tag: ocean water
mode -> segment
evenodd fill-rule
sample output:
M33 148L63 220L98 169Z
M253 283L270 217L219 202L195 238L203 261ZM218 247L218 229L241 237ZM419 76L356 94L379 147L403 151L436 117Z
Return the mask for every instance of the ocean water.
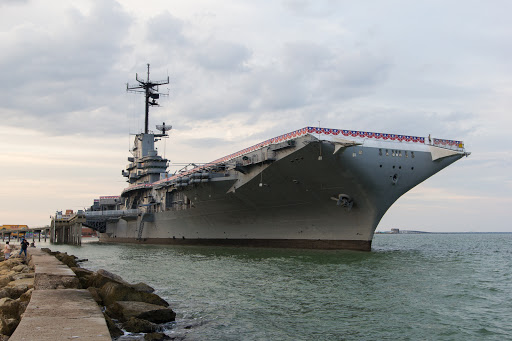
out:
M178 339L191 340L499 340L512 339L512 234L400 234L396 235L375 235L372 252L266 249L218 247L127 245L87 243L80 246L50 245L51 249L67 252L89 260L82 265L92 270L103 268L119 275L129 282L144 282L156 288L158 294L167 300L177 313L177 321L165 332Z

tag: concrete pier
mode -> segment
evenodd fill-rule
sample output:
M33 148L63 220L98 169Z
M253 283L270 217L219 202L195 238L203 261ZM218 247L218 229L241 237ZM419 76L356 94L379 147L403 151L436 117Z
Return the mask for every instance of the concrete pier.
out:
M99 341L112 341L104 317L99 307L92 297L88 290L76 289L65 289L78 281L73 271L53 256L38 249L28 248L31 260L35 267L34 289L29 303L20 323L9 340L14 341L29 341L36 340L45 341L76 340Z
M35 244L36 234L38 235L38 242L41 242L41 236L43 236L45 243L50 232L50 227L38 227L40 228L18 229L12 229L8 230L4 229L0 230L2 241L4 243L7 236L7 241L11 241L11 239L18 241L26 237L29 232L32 232L32 242L34 242Z
M82 225L86 220L85 215L76 213L69 216L63 216L59 218L52 218L50 229L50 243L64 244L81 245L81 237Z

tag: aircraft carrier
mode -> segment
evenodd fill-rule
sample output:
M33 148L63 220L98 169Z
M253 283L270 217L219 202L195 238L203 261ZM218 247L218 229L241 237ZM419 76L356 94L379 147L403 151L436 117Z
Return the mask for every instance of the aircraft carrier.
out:
M146 96L146 110L145 131L136 135L126 169L122 171L129 184L117 199L117 209L101 213L103 220L96 226L100 232L100 242L220 245L297 248L342 249L370 250L373 236L380 220L392 204L407 191L464 156L468 156L462 141L318 127L306 127L278 136L205 164L191 166L173 174L167 173L168 161L160 156L155 148L155 140L167 137L170 126L158 125L159 133L148 131L148 109L159 97L158 86L169 83L149 81L149 64L147 81L137 78L138 85L131 87L127 85L128 90L144 92ZM99 213L88 212L92 220Z

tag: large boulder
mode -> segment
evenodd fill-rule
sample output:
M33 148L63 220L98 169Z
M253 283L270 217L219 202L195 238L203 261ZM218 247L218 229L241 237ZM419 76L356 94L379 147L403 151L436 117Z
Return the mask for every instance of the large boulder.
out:
M20 273L26 273L30 271L30 267L24 264L19 264L21 265L14 266L12 269L12 270L17 272Z
M139 291L140 291L148 293L152 293L156 290L154 288L142 282L140 282L138 283L129 285L133 288Z
M91 270L86 269L78 267L72 267L71 269L77 276L82 277L86 277L94 274L95 273Z
M108 282L101 287L100 291L100 295L105 305L110 305L117 301L135 301L144 302L161 306L167 307L169 304L164 300L154 293L150 293L139 291L128 285L123 284L115 282Z
M103 306L103 301L99 293L99 289L94 287L88 287L87 289L91 294L91 295L98 305Z
M103 313L108 329L112 338L113 339L117 338L125 333L119 328L117 326L107 314Z
M7 336L11 336L17 327L20 321L18 319L12 318L5 318L0 316L0 340L8 340L8 337L7 338L3 338L3 336Z
M75 256L69 255L66 253L58 253L54 255L57 259L66 265L71 268L74 267L78 267L76 260L77 259Z
M129 286L130 284L125 281L119 276L103 269L99 269L96 273L91 274L89 285L97 288L101 288L107 283L112 282L121 284Z
M139 319L132 317L131 318L122 324L123 329L127 330L128 332L137 333L150 333L157 330L158 326L158 325L146 320Z
M20 302L7 297L5 298L0 299L0 316L1 316L7 319L12 318L19 318L20 314Z
M121 284L126 286L131 287L136 290L148 293L152 293L156 290L150 286L146 284L141 282L136 284L131 284L127 282L121 277L104 269L100 269L95 273L90 274L89 278L88 286L92 286L98 288L102 287L109 282L113 282ZM80 277L81 274L77 273L76 275Z
M5 269L12 269L12 268L25 263L23 259L21 258L16 257L12 257L0 263L0 268Z
M32 278L28 277L30 278L26 278L18 279L10 282L5 286L8 287L14 287L12 288L19 287L28 287L29 289L34 287L34 284L35 278ZM24 293L26 291L25 289Z
M13 275L0 275L0 287L4 287L6 285L10 282L14 280Z
M144 335L144 341L158 341L173 340L165 334L160 332L154 332L152 333L148 333Z
M17 299L19 298L30 289L27 285L17 285L15 286L7 286L1 289L0 290L0 298L4 298Z
M137 301L119 301L112 304L107 307L107 314L122 321L126 321L133 317L150 321L158 324L170 322L174 321L176 316L175 312L171 308Z
M19 301L28 303L30 301L33 290L34 291L33 287L25 292L19 297Z
M7 267L3 268L0 268L0 274L1 276L5 276L16 275L17 273L9 268ZM0 264L2 264L1 262Z
M33 278L35 277L35 273L34 272L31 272L27 273L18 273L12 276L13 280L16 280L28 278Z
M72 267L71 269L76 275L77 276L80 283L81 288L85 289L89 287L91 281L91 277L95 275L93 271L77 267Z

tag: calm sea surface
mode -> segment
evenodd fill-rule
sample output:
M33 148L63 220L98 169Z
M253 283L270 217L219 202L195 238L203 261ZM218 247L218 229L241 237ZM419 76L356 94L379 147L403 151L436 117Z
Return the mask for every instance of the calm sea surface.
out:
M217 247L184 247L168 246L84 244L80 247L50 245L51 250L65 251L80 258L89 258L82 266L92 270L103 268L119 275L129 282L145 282L156 288L158 294L167 300L177 313L177 322L166 333L187 340L499 340L512 339L512 234L431 234L401 235L375 235L372 252L262 249Z

